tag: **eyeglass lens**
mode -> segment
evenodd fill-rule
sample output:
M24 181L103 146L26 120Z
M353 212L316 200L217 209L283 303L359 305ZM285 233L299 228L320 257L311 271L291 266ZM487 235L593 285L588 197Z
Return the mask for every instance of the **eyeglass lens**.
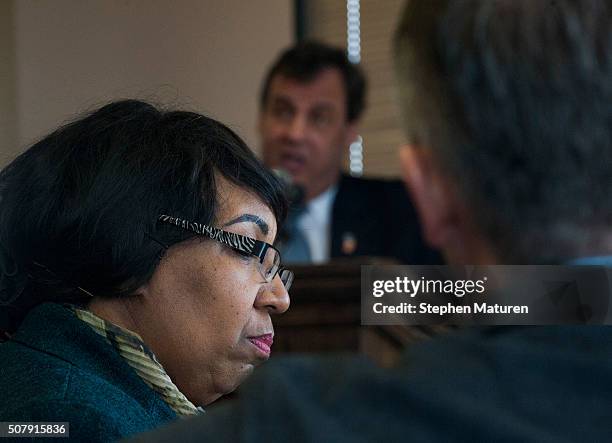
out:
M279 273L281 280L282 281L284 286L287 291L289 290L292 284L294 277L294 276L293 272L287 269L282 269Z
M276 249L272 248L268 248L261 264L261 272L266 281L270 282L275 277L280 265L280 255ZM282 269L279 274L282 282L286 289L289 290L293 280L293 273L287 269Z
M261 263L262 276L264 277L266 281L270 282L275 275L278 268L280 264L280 257L278 251L272 248L268 248L266 252L263 260Z

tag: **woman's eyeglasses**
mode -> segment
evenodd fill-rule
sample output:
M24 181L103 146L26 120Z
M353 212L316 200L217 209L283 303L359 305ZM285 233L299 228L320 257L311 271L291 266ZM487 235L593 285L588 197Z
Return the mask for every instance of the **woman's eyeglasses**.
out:
M195 233L199 235L204 235L225 245L243 254L258 258L258 268L259 272L266 282L270 283L275 277L278 274L286 290L290 289L294 276L293 272L280 266L281 257L279 252L275 247L268 243L256 239L220 229L196 222L187 221L183 219L162 214L158 217L158 221L174 225L178 227Z

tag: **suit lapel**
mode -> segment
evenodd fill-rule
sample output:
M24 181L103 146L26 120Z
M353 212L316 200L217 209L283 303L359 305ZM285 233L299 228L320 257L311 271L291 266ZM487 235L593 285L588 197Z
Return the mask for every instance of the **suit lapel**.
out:
M365 195L360 195L361 191L358 185L358 179L343 175L342 176L338 186L338 191L333 205L331 227L331 252L330 257L339 257L350 256L360 250L362 242L368 240L363 237L363 231L368 229L371 214L368 214L368 205L364 204L367 200L369 196Z

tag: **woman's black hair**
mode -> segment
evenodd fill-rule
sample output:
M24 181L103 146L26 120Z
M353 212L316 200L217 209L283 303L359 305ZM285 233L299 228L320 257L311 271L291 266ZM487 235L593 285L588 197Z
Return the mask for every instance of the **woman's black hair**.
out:
M217 205L216 173L258 197L272 210L279 226L284 220L287 207L281 184L257 159L241 139L225 125L197 113L180 111L164 111L142 101L126 100L112 103L55 131L31 147L0 172L0 331L13 332L31 308L46 301L79 303L88 299L87 293L105 297L128 296L151 278L165 247L187 239L192 235L186 231L156 222L161 213L209 224L214 221Z

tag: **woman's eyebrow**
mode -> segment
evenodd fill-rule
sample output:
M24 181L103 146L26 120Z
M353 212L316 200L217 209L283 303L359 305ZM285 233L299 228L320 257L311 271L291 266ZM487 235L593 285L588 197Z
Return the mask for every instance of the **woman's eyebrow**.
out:
M267 235L269 231L269 226L264 220L257 216L252 214L243 214L235 218L224 224L223 227L227 227L227 226L243 222L252 222L256 224L264 235Z

